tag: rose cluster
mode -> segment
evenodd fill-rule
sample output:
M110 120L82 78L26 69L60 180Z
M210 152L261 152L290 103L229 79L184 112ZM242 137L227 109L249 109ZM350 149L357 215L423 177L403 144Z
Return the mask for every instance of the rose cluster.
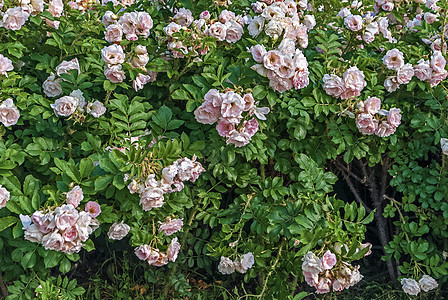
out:
M94 117L97 118L103 115L106 111L105 105L97 100L88 104L84 111L84 107L86 104L85 99L82 91L78 89L71 92L68 96L64 96L56 100L54 104L51 104L51 108L53 108L54 112L57 116L61 116L66 117L70 116L76 112L81 113L85 111L90 114ZM84 117L80 117L81 122Z
M158 248L154 248L149 245L141 245L135 249L135 254L139 259L147 261L149 265L157 266L159 267L165 265L170 261L174 262L177 258L181 246L179 242L177 236L171 240L166 252L161 252Z
M365 135L370 135L375 134L380 137L387 137L395 133L396 129L401 123L401 110L397 108L393 108L388 111L381 108L381 100L376 97L369 97L368 99L362 102L358 106L356 121L356 125L360 132ZM386 117L385 121L380 119L385 117Z
M216 128L220 136L227 138L226 144L233 144L237 147L241 147L248 144L253 136L259 130L259 124L257 120L254 116L261 120L266 120L265 114L270 112L269 107L258 107L251 93L247 93L242 96L233 90L227 89L224 94L215 89L210 89L204 97L204 101L200 107L195 110L194 114L197 121L203 124L213 124L218 121Z
M401 84L408 84L414 75L420 80L429 82L432 87L436 86L447 77L448 73L445 69L446 64L446 60L440 51L435 51L429 60L422 59L418 61L418 65L412 66L412 64L404 62L404 56L402 52L397 49L388 50L383 58L383 63L388 69L396 71L396 76L390 76L385 80L384 85L388 92L392 92L397 90Z
M153 208L159 208L163 206L164 202L164 194L181 191L184 187L184 181L188 181L195 182L200 175L205 170L200 163L196 161L196 155L191 160L187 158L183 158L176 160L173 164L168 167L166 167L162 170L161 179L157 180L155 174L150 174L145 180L139 181L132 179L131 183L127 186L131 194L137 192L140 196L140 203L145 211L151 210Z
M71 9L75 9L79 10L83 12L87 10L92 8L92 6L96 4L96 1L94 0L72 0L66 3Z
M138 12L124 13L120 18L111 11L107 11L103 17L102 21L106 28L105 39L113 44L102 49L102 58L106 63L105 77L113 83L122 83L126 77L121 65L126 61L130 64L132 68L139 68L141 71L133 81L133 88L137 91L141 90L147 83L155 81L158 73L147 70L146 66L149 61L149 56L147 52L146 46L138 45L129 53L125 53L120 45L124 35L125 39L132 41L136 41L138 37L147 38L153 26L153 21L150 15L146 12Z
M48 250L55 250L70 254L79 252L84 245L83 242L86 242L90 234L98 228L99 223L96 217L100 214L101 210L98 203L90 201L85 205L85 211L80 211L76 208L83 199L83 193L81 187L77 186L67 193L67 203L46 212L42 211L37 211L33 213L31 217L29 216L20 215L23 226L25 239L32 242L41 243Z
M244 18L240 15L236 15L233 11L223 10L217 19L212 19L209 11L204 11L200 14L199 19L195 20L190 10L181 7L173 17L171 22L164 28L167 38L168 47L171 52L170 55L175 58L183 58L187 55L192 56L204 55L209 52L209 47L205 45L203 39L210 36L215 38L219 41L225 41L229 43L235 43L240 40L244 32ZM183 38L180 37L182 33Z
M251 251L239 257L241 258L238 260L233 261L228 257L221 256L221 259L219 264L218 265L218 271L223 274L225 275L232 274L235 270L242 274L246 273L246 271L252 267L254 263L254 257Z
M359 271L359 267L354 267L342 261L337 267L337 259L335 254L328 250L324 254L321 259L310 251L303 257L302 272L307 283L309 285L316 288L316 293L321 294L330 292L331 287L335 291L341 291L357 284L363 277Z
M421 279L417 282L416 280L409 278L402 278L401 281L402 287L404 292L410 295L415 296L419 294L422 289L425 292L435 289L439 286L436 280L428 275L423 275Z
M119 0L121 1L115 0L102 0L102 4L103 6L110 2L114 3L113 4L113 6L119 5L119 4L123 6L125 8L130 5L134 4L135 0Z
M10 199L10 192L5 188L1 185L0 186L0 209L5 207L8 200L9 201Z
M355 66L350 68L343 74L342 78L334 74L325 74L323 78L323 88L327 94L337 98L339 97L342 99L347 99L360 96L361 92L367 84L365 80L365 74Z
M169 217L167 217L165 221L166 222L159 222L159 232L162 232L167 236L171 235L177 232L182 228L183 224L183 220L181 219L172 219Z

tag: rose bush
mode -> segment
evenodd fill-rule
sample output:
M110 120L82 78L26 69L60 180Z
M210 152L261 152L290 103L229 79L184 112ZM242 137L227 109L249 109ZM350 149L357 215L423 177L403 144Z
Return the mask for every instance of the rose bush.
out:
M446 46L448 28L446 4L435 1L309 2L305 0L221 1L88 1L1 1L0 42L0 290L9 299L44 297L76 298L86 292L88 273L82 269L97 258L107 267L109 277L120 272L109 262L122 252L141 278L139 283L152 284L155 297L181 298L193 295L193 281L222 282L222 296L300 299L311 293L350 293L363 278L363 274L386 270L396 286L401 282L404 294L437 293L447 280L446 248L448 207L447 148L448 143ZM386 262L372 271L364 262L374 256ZM65 277L67 273L79 279L79 285Z

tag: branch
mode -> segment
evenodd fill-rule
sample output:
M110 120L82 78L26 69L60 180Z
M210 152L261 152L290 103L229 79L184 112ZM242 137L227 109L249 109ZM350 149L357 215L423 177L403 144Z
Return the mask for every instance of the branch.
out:
M2 274L0 270L0 289L4 298L6 298L9 294L8 290L3 280Z

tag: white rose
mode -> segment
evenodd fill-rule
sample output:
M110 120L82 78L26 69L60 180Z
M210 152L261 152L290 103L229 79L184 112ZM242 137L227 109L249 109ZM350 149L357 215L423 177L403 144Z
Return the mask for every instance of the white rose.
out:
M13 100L11 98L7 98L0 106L0 122L6 127L8 127L16 124L20 116L20 113L16 106L13 104Z
M235 271L235 267L234 262L227 257L223 257L222 255L221 260L218 266L218 271L224 275L233 273Z
M77 102L77 107L80 112L82 112L85 104L85 99L81 90L77 89L77 90L72 91L69 96L73 97Z
M448 155L448 138L441 138L441 143L442 153L446 155Z
M54 111L57 116L62 116L66 117L71 115L72 114L76 111L78 105L78 101L74 98L70 96L65 96L56 100L54 104L51 104L51 109L52 107Z
M62 88L60 84L60 78L56 79L54 75L51 75L45 80L42 87L45 94L49 97L56 97L62 94Z
M266 25L265 29L265 33L273 39L276 40L279 38L283 31L283 23L275 19L273 19Z
M253 37L257 37L261 32L263 28L265 19L264 18L260 16L255 16L250 22L247 28L249 32L249 34Z
M117 240L121 240L123 238L129 233L130 229L129 225L125 224L124 221L119 222L121 223L114 223L110 228L108 232L108 235L109 239Z
M438 286L438 284L436 280L428 275L423 275L421 279L419 281L419 285L422 290L426 292L437 288Z
M413 279L407 278L402 278L401 281L402 287L404 292L410 295L411 295L415 296L419 294L420 290L420 288L417 282Z
M106 111L106 109L103 103L102 103L97 100L96 101L87 105L87 110L86 108L87 113L90 113L93 117L97 118L103 115Z
M6 202L10 200L10 192L6 189L0 185L0 209L6 206Z

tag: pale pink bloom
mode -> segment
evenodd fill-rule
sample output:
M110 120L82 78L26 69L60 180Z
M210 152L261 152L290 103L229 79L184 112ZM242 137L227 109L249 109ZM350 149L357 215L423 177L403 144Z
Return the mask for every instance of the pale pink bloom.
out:
M293 79L292 77L292 82L296 90L297 89L301 89L309 85L309 72L306 68L306 70L299 70L296 72L295 73Z
M86 205L85 207L85 211L89 213L94 218L96 218L101 213L101 209L99 204L98 203L93 201L89 201Z
M237 147L241 147L246 145L250 142L251 138L251 137L247 132L243 131L232 130L228 135L227 137L226 144L234 144L236 148Z
M122 47L116 44L114 44L109 46L105 47L101 50L101 55L103 60L109 65L115 65L123 63L125 59L125 55L123 51Z
M76 240L78 237L78 231L76 226L72 226L72 227L65 230L62 235L64 239L64 241L68 242L72 242Z
M232 273L235 271L235 267L234 262L227 257L221 256L221 258L220 262L218 266L218 271L222 274L227 275Z
M210 36L217 38L218 41L224 41L226 37L226 32L227 28L226 25L219 22L215 22L210 26L209 31L208 30Z
M106 69L104 73L107 79L114 83L118 83L123 82L126 77L124 72L122 70L122 66L120 65L115 65L108 68Z
M56 68L57 75L59 76L64 73L66 73L68 74L70 70L78 70L78 73L80 73L80 67L77 58L75 58L69 61L64 61L59 64Z
M48 213L44 215L41 211L35 211L31 217L31 219L34 224L38 230L45 234L51 231L55 228L55 219L53 214Z
M364 42L368 44L374 41L375 37L375 35L367 31L366 31L362 38Z
M396 91L399 87L400 85L397 80L396 76L389 76L386 80L385 79L384 86L388 92L392 92Z
M388 2L384 3L381 7L384 11L388 11L388 12L392 11L394 7L394 3L392 2Z
M212 124L216 122L219 118L221 114L220 109L220 107L215 106L212 101L205 101L200 107L195 110L194 114L197 121L203 124Z
M243 111L250 111L255 105L255 101L252 94L250 93L248 93L243 96L243 99L245 103Z
M345 26L352 31L358 31L362 29L363 23L362 17L358 15L349 15L345 17L344 22Z
M333 283L332 288L333 286L333 291L338 292L344 290L345 286L346 285L343 285L337 278Z
M20 116L20 113L16 106L13 103L13 99L9 98L2 102L0 106L0 122L6 127L8 127L16 124Z
M53 109L55 114L58 116L62 116L67 117L74 113L76 110L78 106L78 101L73 97L69 96L65 96L56 100L55 103L50 105Z
M59 17L62 16L63 8L63 4L62 0L51 0L49 3L49 10L51 14L55 17Z
M257 120L254 118L248 121L244 121L243 126L244 127L244 131L248 134L250 138L257 132L259 128L259 124Z
M283 31L283 22L282 22L277 19L273 19L269 21L269 22L265 27L265 33L274 40L276 40L279 38Z
M129 232L130 230L130 226L124 223L124 221L119 222L121 223L115 223L112 225L111 226L108 232L108 235L109 239L116 240L120 240L124 238Z
M49 97L54 97L58 96L63 93L60 83L61 80L58 78L57 80L56 77L53 75L51 75L45 80L42 87L45 94Z
M366 135L370 135L376 133L378 128L378 120L377 120L370 114L362 113L358 115L356 119L356 125L362 134Z
M42 237L42 243L45 249L48 250L52 250L61 251L61 250L63 246L64 240L61 234L60 234L56 231L53 232L46 235Z
M332 284L331 280L325 277L321 277L320 276L319 281L315 287L316 288L316 292L317 294L321 294L328 293L330 290L331 282Z
M194 19L190 10L184 8L180 8L178 12L174 15L173 19L176 20L177 23L182 26L186 26L186 27L190 26Z
M153 28L153 21L150 15L146 12L138 12L137 16L137 20L138 20L136 25L139 30L138 29L138 34L148 38L149 34L149 30Z
M153 208L159 208L163 206L164 202L163 203L164 198L163 194L164 194L163 190L161 188L157 187L147 187L149 188L145 188L144 192L140 195L140 204L141 204L144 211L147 211L152 209Z
M253 37L257 37L263 30L265 20L266 19L260 16L257 16L252 19L251 19L249 24L247 27L248 30L250 35Z
M266 6L266 4L261 2L256 2L251 4L252 9L255 13L260 14L264 11L263 10Z
M219 17L219 21L223 23L225 23L231 20L234 20L235 18L236 17L234 12L226 10L224 10L220 13Z
M164 223L159 222L160 224L159 228L159 232L162 232L167 236L171 235L177 232L182 228L183 224L183 219L172 219L168 217Z
M445 58L444 57L441 52L442 51L435 51L431 57L430 65L435 72L442 72L445 70L446 62Z
M431 77L432 73L432 69L429 62L422 59L418 61L418 65L414 66L414 74L418 79L422 81L429 80Z
M282 78L288 78L292 77L295 73L295 71L296 67L293 59L285 56L286 57L283 57L281 66L277 69L275 71L278 76Z
M231 122L230 122L225 118L221 118L216 127L217 131L220 136L224 137L228 136L231 131L235 129L235 124Z
M239 272L244 273L253 266L255 261L254 262L254 257L252 253L253 252L249 252L243 255L242 256L240 261L242 269L245 271L243 272Z
M283 62L283 55L277 50L271 50L266 53L263 58L264 67L267 69L275 71L276 70L282 66Z
M377 136L382 137L387 137L395 133L396 129L396 127L392 126L387 122L386 121L382 121L381 124L378 125L378 129L376 133Z
M203 11L202 13L201 11L200 18L201 19L207 20L210 19L210 15L209 11Z
M91 114L93 117L97 118L101 116L106 112L106 108L103 103L102 103L97 100L96 101L89 103L87 106L86 112Z
M252 66L251 69L255 71L260 75L264 77L266 77L269 70L264 67L263 64L256 64Z
M169 260L173 262L176 261L179 251L181 247L180 242L179 244L178 239L176 236L170 243L166 252L167 255Z
M337 262L336 255L329 250L327 250L324 254L321 260L322 262L322 266L325 270L329 270L332 269Z
M419 286L417 281L413 279L409 278L402 278L401 281L402 287L404 292L407 294L414 296L418 295L420 292L420 286Z
M58 229L62 231L63 231L74 226L77 220L78 220L79 214L77 210L75 209L73 205L69 204L65 204L60 207L57 207L54 212L55 212L55 224Z
M433 42L431 44L431 49L434 51L442 51L442 46L440 37ZM447 44L445 41L443 44L443 51L446 51L447 49ZM447 29L448 31L448 26ZM448 34L446 34L447 35L448 37Z
M25 228L24 226L24 238L29 241L38 243L42 243L43 233L33 224L28 226Z
M243 111L245 106L245 103L242 97L238 94L232 91L230 91L222 95L221 115L226 118L239 117Z
M441 71L443 72L433 72L430 79L429 78L430 86L433 87L437 85L447 77L448 72L445 70Z
M418 282L421 289L425 292L429 292L429 291L437 288L438 286L438 284L436 280L428 275L423 275L419 282Z
M107 11L103 17L102 18L102 22L105 26L106 28L112 24L116 23L118 19L118 16L111 11Z
M283 39L279 46L278 45L278 49L282 54L287 55L291 55L291 56L295 54L296 47L295 46L295 41L291 39Z
M332 74L325 74L323 78L323 87L325 91L327 94L335 97L339 97L343 92L345 90L345 86L343 81L339 76Z
M322 261L313 253L310 250L302 259L303 263L302 264L302 270L303 272L314 273L318 274L324 270L322 265Z
M341 9L337 15L339 17L343 18L343 19L350 15L351 15L351 13L350 9L349 9L345 7L341 8Z
M152 250L150 246L148 245L142 245L136 248L135 249L135 253L137 257L141 260L147 260L150 255Z
M110 24L106 29L105 36L105 40L112 43L115 42L121 42L123 33L121 25L117 24Z
M156 266L163 266L169 263L169 259L167 254L162 252L158 252L158 256L159 254L157 261L151 263L150 264L150 259L148 259L148 263L151 265ZM156 249L157 251L159 250L157 249Z
M364 107L364 111L369 114L373 114L371 115L378 113L381 107L381 101L379 98L375 97L369 97L363 104Z
M286 91L291 89L294 86L293 83L292 79L281 78L277 76L273 77L271 75L270 77L268 72L268 75L268 76L270 80L269 85L272 88L276 91L282 93Z
M314 15L305 15L304 18L303 22L304 24L307 28L309 30L313 29L316 24L315 18Z
M0 186L0 209L6 206L7 201L11 200L10 199L10 192L5 188L1 185Z
M398 70L404 66L404 60L403 53L397 49L395 47L394 49L387 51L385 57L384 55L383 59L384 66L385 64L388 69L394 70Z
M388 124L395 128L399 126L401 123L401 110L397 108L392 108L387 115L387 120Z
M7 73L8 71L12 71L14 68L10 59L6 57L1 54L0 55L0 75L4 75L7 77L8 77Z
M137 34L137 25L139 21L138 18L138 13L136 12L133 12L129 13L125 13L119 18L118 22L122 27L123 32L128 40L132 41L136 41L138 39Z
M16 7L12 8L8 8L4 14L3 13L3 18L2 22L0 22L4 28L11 30L20 30L21 28L29 17L29 15L26 11L21 8L23 7Z
M366 34L367 32L373 35L375 35L379 33L379 26L377 22L372 22L368 24L366 28Z
M150 80L150 76L139 73L136 78L133 82L133 88L137 91L141 90Z
M66 200L67 204L69 204L73 205L74 208L78 207L80 203L84 198L83 192L81 187L77 185L71 190L67 193Z
M424 15L424 20L429 24L431 24L437 21L437 17L438 17L437 15L429 12L426 12Z
M314 287L318 284L319 280L319 278L318 273L312 273L303 271L304 278L307 284L313 287Z
M263 62L263 58L264 56L267 52L264 46L265 45L261 45L257 44L258 45L252 46L249 50L250 54L251 53L254 60L259 63Z
M242 26L238 23L236 21L230 20L232 21L229 21L225 24L227 28L226 31L226 41L230 43L235 43L240 40L242 36L244 31Z
M408 84L411 80L414 75L414 70L413 66L409 63L408 63L398 70L397 71L397 82L401 84Z
M358 97L363 89L367 84L365 80L365 77L362 71L361 71L356 67L350 67L343 75L343 79L345 87L345 89L341 95L342 100L343 99L347 99L353 97Z
M388 22L389 22L387 17L380 17L377 21L379 27L379 31L382 33L384 38L387 38L389 34L388 25L389 25Z
M263 10L262 17L266 18L267 20L276 19L281 19L285 17L285 11L281 8L277 6L271 5L270 5Z
M163 29L168 36L172 37L173 34L181 31L182 26L176 23L172 22L165 27Z
M146 53L142 54L138 54L133 57L131 61L131 65L135 68L144 68L147 64L149 61L149 55Z

